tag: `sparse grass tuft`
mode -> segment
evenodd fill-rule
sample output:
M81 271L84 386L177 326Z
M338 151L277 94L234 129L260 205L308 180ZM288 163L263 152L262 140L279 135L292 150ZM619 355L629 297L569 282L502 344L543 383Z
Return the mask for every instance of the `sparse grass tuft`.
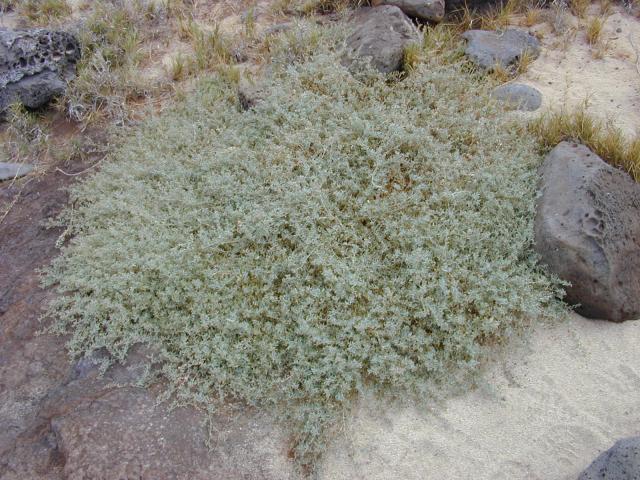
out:
M16 103L11 105L8 109L4 120L6 124L6 137L2 145L4 156L8 161L16 163L22 163L27 162L33 164L38 164L44 161L49 151L49 130L37 113L28 111L23 105Z
M591 46L595 46L601 42L601 36L604 24L604 20L599 17L592 17L588 22L586 28L586 37L587 41Z
M529 68L536 58L530 50L526 49L522 53L518 58L516 65L516 74L521 75L525 73Z
M586 16L587 10L590 4L591 4L591 0L569 0L569 7L572 13L579 18L583 18Z
M525 73L529 68L535 59L535 57L532 52L528 50L524 50L522 54L518 58L515 64L504 67L501 63L497 62L491 70L491 75L497 82L502 83L508 82L517 76Z
M40 25L50 24L53 20L57 20L71 15L71 9L66 0L22 0L15 5L19 14L23 15L32 23Z
M255 37L256 30L255 7L256 6L252 6L248 11L244 20L243 24L244 30L244 34L245 38L252 39Z
M540 21L544 12L542 8L543 2L539 0L508 0L505 2L499 2L488 7L473 10L466 5L459 10L452 13L451 17L457 27L461 31L465 31L471 29L484 29L489 30L502 29L507 27L513 22L513 16L519 14L524 16L524 21L527 26L532 26Z
M208 70L218 65L223 64L227 65L233 63L233 56L229 42L222 34L217 25L211 30L202 27L195 22L191 22L190 35L191 41L194 51L196 67L200 70Z
M566 35L570 29L569 22L567 18L567 6L565 0L553 0L550 5L549 9L545 13L546 19L555 34L560 35Z
M613 3L613 1L612 0L600 0L600 14L605 17L610 16Z
M423 56L435 56L442 63L456 63L464 60L464 42L460 39L455 26L443 24L425 27L423 34L423 48L424 52Z
M632 175L636 180L640 181L640 136L627 140L621 130L590 115L584 107L573 111L561 111L549 113L531 123L530 129L540 141L544 149L551 149L564 140L570 140L583 143L590 148L604 160L613 165L624 169Z
M557 315L559 286L539 267L532 248L538 155L534 138L523 137L513 121L489 97L489 86L462 61L454 62L448 49L438 56L440 29L424 43L437 46L399 83L371 71L363 82L340 66L338 48L343 35L311 29L280 35L282 52L274 52L269 96L252 112L239 112L235 85L218 77L208 78L181 104L148 122L112 153L100 171L72 191L72 206L60 219L70 240L51 268L46 283L58 286L49 312L57 318L53 331L70 333L69 348L77 356L105 348L119 361L136 342L152 344L164 361L162 373L179 402L193 402L208 406L235 399L274 410L293 430L295 460L306 466L317 460L336 418L364 391L396 398L426 399L438 385L464 381L491 352L490 347L523 330L530 319ZM314 49L306 40L318 34Z
M285 15L293 13L295 0L274 0L269 7L270 11L275 15Z
M491 70L491 76L499 83L503 83L507 82L512 79L515 75L515 71L509 68L505 68L501 63L497 62L496 63Z
M368 1L362 0L304 0L300 8L301 12L308 15L318 13L344 12L349 8L354 8L368 3Z
M188 56L182 53L178 53L172 57L169 61L168 70L170 76L173 81L180 81L185 79L189 75L192 62L192 59Z
M505 28L509 25L512 15L518 11L521 3L519 0L507 0L507 3L501 3L493 7L486 13L481 16L481 20L482 28L492 30Z
M141 46L145 36L152 34L157 13L151 16L147 8L141 8L138 2L126 3L112 2L94 2L92 9L79 28L78 35L83 49L82 58L78 65L77 77L68 87L66 95L61 104L70 118L86 125L93 122L108 119L117 124L128 123L132 117L131 103L148 97L149 93L160 88L155 83L144 78L140 73L140 63L143 58Z
M423 57L423 49L421 44L415 43L411 43L405 47L404 51L403 66L404 70L410 72L422 61Z
M543 20L543 10L538 7L531 7L526 10L524 22L525 26L530 27L535 25L539 23Z

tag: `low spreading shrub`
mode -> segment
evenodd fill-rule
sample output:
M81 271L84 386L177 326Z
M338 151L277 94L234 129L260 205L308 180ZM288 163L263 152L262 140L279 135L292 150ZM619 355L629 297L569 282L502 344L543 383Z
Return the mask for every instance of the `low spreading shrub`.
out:
M240 112L234 86L216 77L207 79L181 105L147 122L104 162L101 171L73 189L71 205L59 221L67 227L62 255L54 262L45 279L60 292L48 311L56 318L53 331L70 333L69 349L76 356L106 348L116 361L124 359L133 344L149 343L163 360L161 371L175 399L207 406L235 400L272 409L291 425L295 456L302 465L317 459L336 416L362 392L371 391L394 398L427 398L436 384L468 377L495 344L522 330L530 319L556 313L558 285L538 268L532 248L536 169L541 159L534 143L489 100L488 87L460 61L441 62L436 48L399 83L369 72L356 79L340 65L339 56L325 38L306 60L274 64L268 99L249 112Z

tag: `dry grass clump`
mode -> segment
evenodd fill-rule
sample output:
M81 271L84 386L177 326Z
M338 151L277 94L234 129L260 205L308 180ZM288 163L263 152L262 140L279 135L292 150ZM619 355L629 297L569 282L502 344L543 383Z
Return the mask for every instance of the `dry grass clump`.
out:
M271 12L277 15L298 14L308 15L334 13L342 13L350 9L372 4L371 0L275 0L270 6Z
M350 8L354 8L368 4L369 4L369 0L304 0L300 7L300 11L306 14L320 13L343 12Z
M544 9L537 7L531 7L526 9L524 20L524 26L530 27L535 25L543 21L544 17Z
M148 4L141 1L130 2L112 2L100 1L92 4L91 9L83 20L77 32L83 50L81 59L77 67L77 77L69 86L66 94L61 103L62 108L70 118L86 125L97 121L106 120L116 124L127 124L132 118L133 111L130 104L142 101L161 86L145 78L140 71L143 58L141 47L144 40L155 32L164 17L152 2Z
M59 291L49 311L57 320L53 330L70 334L69 348L74 355L88 355L102 347L121 360L135 343L151 344L164 361L161 372L178 400L212 407L233 399L273 410L291 426L295 457L300 464L310 465L317 459L336 419L361 392L370 391L393 398L427 398L437 385L467 378L494 345L523 330L530 317L555 316L557 285L540 268L532 248L536 169L541 160L533 139L527 139L489 98L488 86L463 63L428 55L399 83L371 71L356 80L340 63L336 49L342 37L333 30L323 33L315 50L291 63L274 63L268 98L249 112L239 112L235 86L216 77L205 80L182 104L145 124L105 161L101 171L73 189L71 208L60 218L69 240L45 280ZM288 58L290 50L272 58Z
M532 122L530 129L539 139L544 149L551 149L564 140L570 140L580 142L586 145L603 159L614 166L622 168L638 181L640 181L640 135L628 140L621 130L590 115L584 107L573 111L560 111L547 114Z
M586 38L588 43L592 46L596 46L601 40L601 36L604 25L604 19L597 17L592 17L588 22L586 26Z
M568 8L565 0L553 0L545 14L546 19L555 34L566 36L570 35L572 28L568 19Z
M4 160L15 163L26 163L37 164L41 163L48 154L50 146L48 129L37 113L28 111L25 107L18 103L16 103L8 107L4 120L6 127L2 144L2 148Z
M545 11L542 7L547 3L543 0L509 0L502 2L492 4L488 7L477 9L472 9L466 5L460 9L451 13L450 17L462 32L471 29L484 29L489 30L502 29L507 27L513 23L514 16L519 15L523 17L524 23L528 26L534 25L541 20Z
M591 3L591 0L569 0L568 4L570 10L575 16L579 18L583 18L586 16L587 10Z
M524 50L515 63L506 67L498 62L491 68L491 77L499 83L504 83L514 79L516 76L524 74L535 60L534 54L528 50Z
M22 0L18 2L12 2L14 5L4 5L5 10L10 6L16 9L19 14L25 16L32 24L45 25L54 21L71 15L71 8L65 0Z

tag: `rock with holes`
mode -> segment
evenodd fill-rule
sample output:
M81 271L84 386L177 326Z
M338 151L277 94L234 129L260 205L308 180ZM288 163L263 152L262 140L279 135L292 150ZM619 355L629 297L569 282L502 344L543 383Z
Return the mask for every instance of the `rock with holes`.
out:
M586 147L577 143L562 142L549 153L540 169L540 192L535 221L535 245L543 263L555 274L572 285L566 288L568 303L578 305L577 312L587 317L620 321L640 318L640 185L625 173L609 165Z
M578 478L578 480L640 480L640 437L633 437L617 441L613 447L600 455Z
M352 69L363 61L369 61L372 67L385 74L403 69L404 49L410 42L419 42L419 33L409 18L396 6L386 5L384 6L364 8L359 10L354 19L355 29L346 42L346 49L342 64Z
M473 63L486 70L491 70L497 65L505 68L517 62L526 52L534 58L540 54L540 44L536 37L524 30L511 28L503 31L469 30L462 35L467 42L465 53Z
M12 102L19 102L29 108L38 108L46 104L55 97L64 93L67 81L75 76L75 66L81 55L79 43L74 36L66 32L37 29L31 30L16 30L0 29L0 111L4 111Z
M399 7L406 15L425 21L439 22L443 19L445 11L445 0L373 0L371 4L375 6L382 5L393 5Z
M504 104L509 108L524 111L535 111L541 106L542 100L542 94L536 89L530 86L522 84L513 84L509 83L495 88L492 93L492 97Z

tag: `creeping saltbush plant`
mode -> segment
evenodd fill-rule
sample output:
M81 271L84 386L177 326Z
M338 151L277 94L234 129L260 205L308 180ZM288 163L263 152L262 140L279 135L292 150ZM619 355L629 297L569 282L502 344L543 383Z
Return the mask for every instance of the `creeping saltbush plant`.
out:
M69 350L78 356L105 347L115 359L122 359L136 342L151 344L163 357L162 373L176 398L208 405L237 400L273 409L291 422L296 456L301 463L312 462L321 451L325 433L338 412L364 390L395 396L426 396L432 384L472 371L491 345L522 329L529 318L555 313L558 286L538 268L531 246L538 157L536 145L489 100L485 86L459 63L440 62L435 54L403 80L395 83L371 73L355 79L328 48L321 47L305 62L275 67L269 98L252 111L239 112L234 88L222 80L208 79L182 105L149 121L122 145L98 173L73 189L71 205L61 219L70 239L48 273L47 283L56 284L59 294L51 306L57 332L70 332Z

